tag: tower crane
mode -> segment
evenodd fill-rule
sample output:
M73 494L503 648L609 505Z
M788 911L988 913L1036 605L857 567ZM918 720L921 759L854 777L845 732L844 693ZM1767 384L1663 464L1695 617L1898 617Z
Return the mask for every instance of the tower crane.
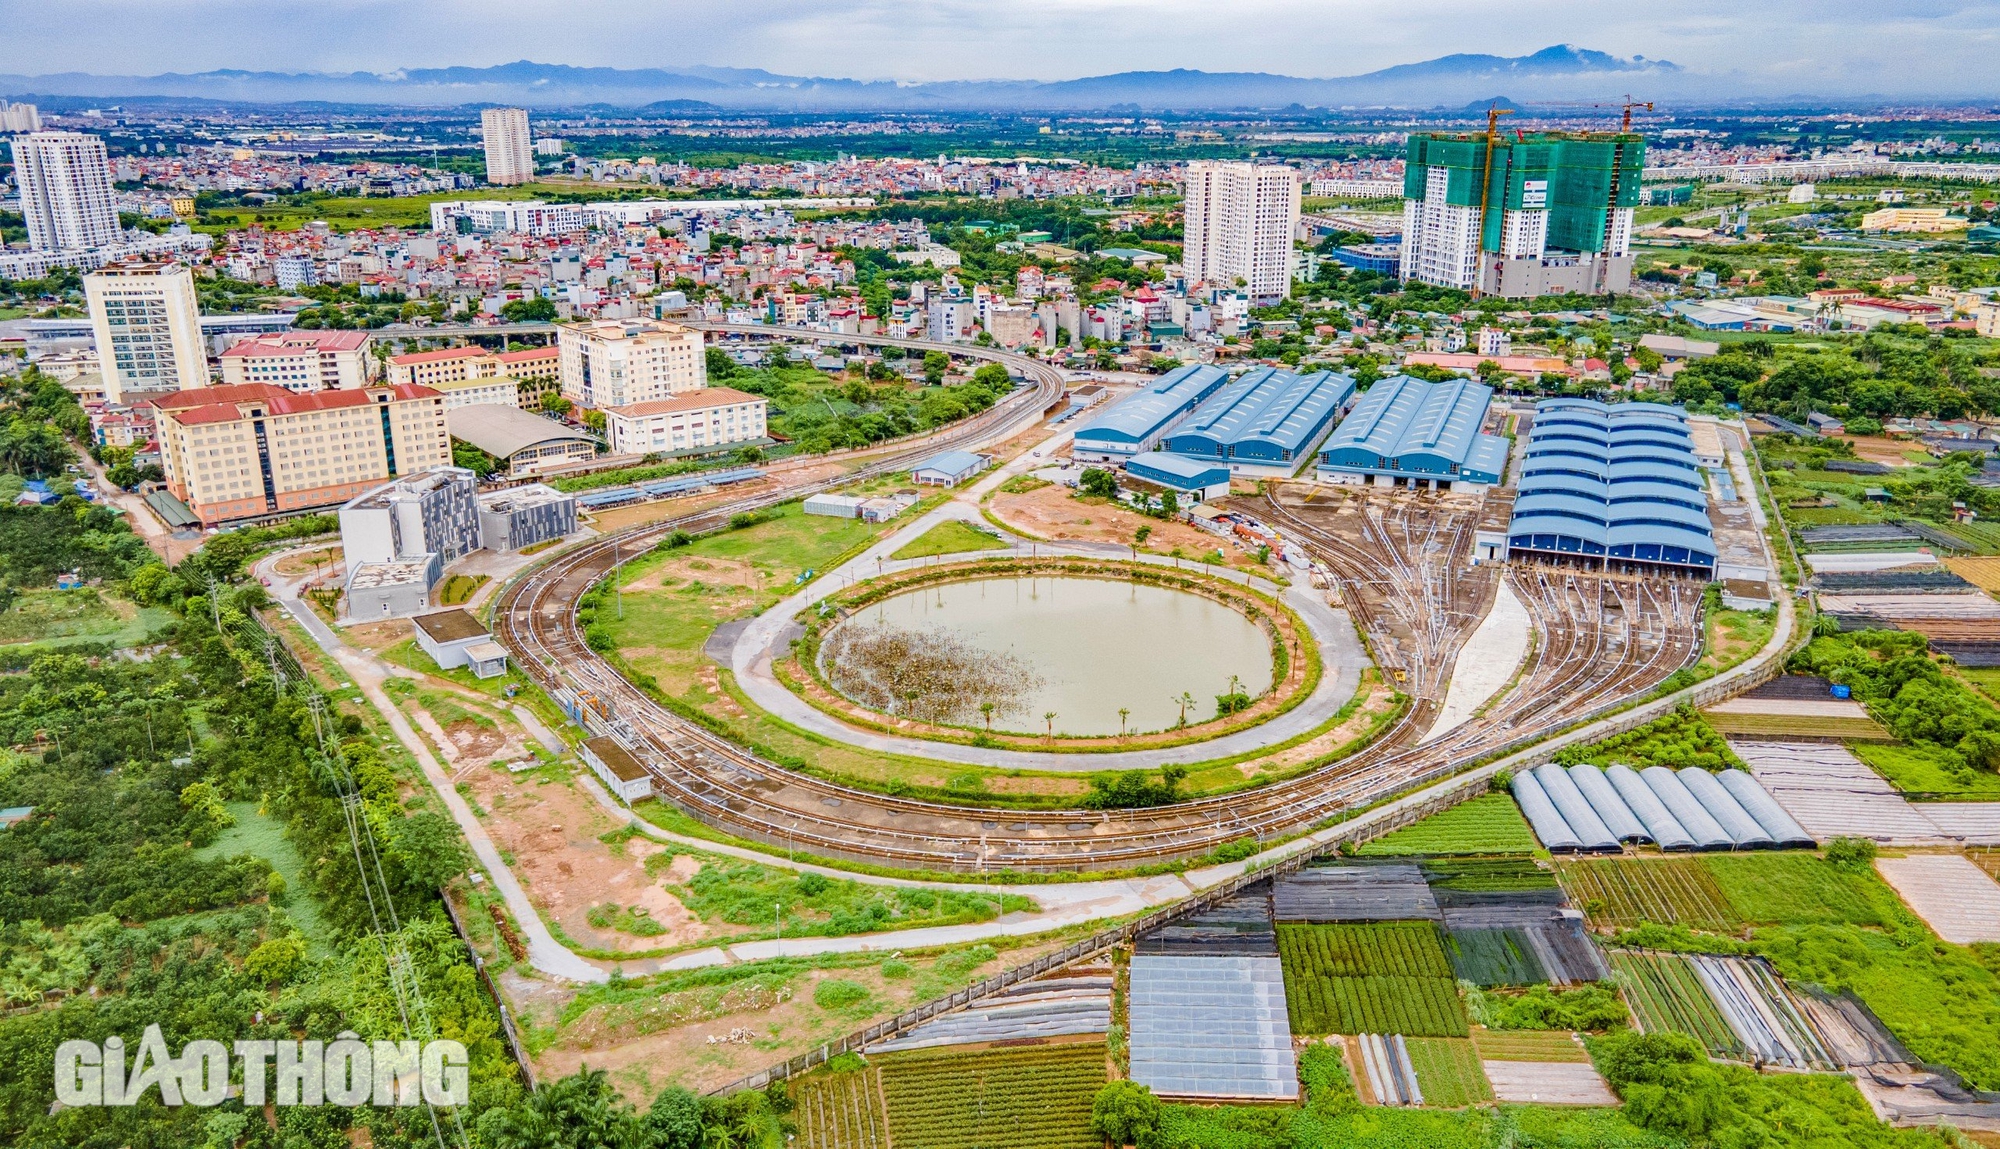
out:
M1474 238L1476 258L1475 265L1475 278L1471 294L1475 300L1482 295L1485 225L1487 212L1494 153L1497 144L1498 122L1501 117L1515 114L1515 110L1501 107L1496 103L1489 108L1483 174L1479 194L1478 227Z

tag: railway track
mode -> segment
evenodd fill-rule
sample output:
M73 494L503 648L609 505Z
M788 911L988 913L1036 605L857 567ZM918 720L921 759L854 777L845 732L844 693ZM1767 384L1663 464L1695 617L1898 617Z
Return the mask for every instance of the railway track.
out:
M777 483L721 505L620 533L567 551L519 576L500 593L495 612L495 631L527 673L553 692L589 692L605 709L592 725L631 743L652 772L658 795L695 818L745 838L810 853L944 871L1105 869L1200 855L1232 840L1282 837L1414 785L1453 773L1473 760L1526 735L1568 724L1549 710L1560 700L1570 715L1666 676L1677 664L1652 674L1628 651L1610 673L1589 678L1588 655L1566 656L1546 686L1582 683L1583 690L1553 697L1519 688L1486 716L1425 747L1411 745L1428 726L1437 701L1411 708L1390 732L1362 751L1287 781L1239 793L1144 809L1108 811L1019 811L918 801L842 786L768 762L646 695L586 645L576 623L576 602L624 557L639 553L675 530L695 530L861 477L906 468L917 458L947 446L975 446L1006 440L1032 424L1061 391L1061 373L1036 361L963 347L951 349L1019 366L1037 386L922 444L898 446L855 473L817 482ZM1468 553L1471 518L1437 536L1425 534L1424 579L1449 579ZM1302 541L1322 559L1351 564L1324 540ZM1434 663L1457 649L1442 642L1425 656ZM744 333L827 336L760 327ZM1514 707L1529 719L1508 721Z

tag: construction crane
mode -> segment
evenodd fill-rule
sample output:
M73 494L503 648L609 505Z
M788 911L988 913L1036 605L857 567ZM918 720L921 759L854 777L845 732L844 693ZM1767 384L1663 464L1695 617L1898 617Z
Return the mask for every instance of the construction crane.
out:
M1494 154L1497 144L1498 121L1501 117L1515 114L1515 110L1501 107L1496 103L1489 108L1483 173L1479 196L1478 226L1475 236L1475 278L1471 293L1474 299L1480 298L1483 279L1483 260L1485 225Z
M1629 93L1623 98L1622 109L1621 132L1630 134L1632 127L1632 113L1635 108L1642 108L1649 112L1654 111L1654 103L1650 101L1642 102L1635 102Z

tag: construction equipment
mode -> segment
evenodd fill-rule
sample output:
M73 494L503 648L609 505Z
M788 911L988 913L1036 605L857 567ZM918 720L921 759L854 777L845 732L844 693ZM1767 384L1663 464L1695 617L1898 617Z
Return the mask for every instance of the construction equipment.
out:
M1649 112L1654 110L1654 103L1650 101L1642 102L1634 102L1629 92L1624 98L1622 109L1621 133L1630 133L1632 129L1632 113L1635 108L1642 108Z
M1496 103L1489 108L1483 173L1479 196L1478 226L1475 241L1475 248L1479 261L1483 264L1483 257L1486 217L1494 152L1497 142L1497 127L1499 117L1516 114L1513 109L1502 108ZM1484 277L1482 265L1476 269L1471 295L1475 299L1481 298L1481 288Z

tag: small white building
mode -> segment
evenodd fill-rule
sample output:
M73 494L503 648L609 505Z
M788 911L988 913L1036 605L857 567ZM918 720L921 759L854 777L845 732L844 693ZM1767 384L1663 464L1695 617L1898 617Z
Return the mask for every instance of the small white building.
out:
M990 457L962 450L950 450L935 455L916 465L912 471L912 481L921 486L954 486L984 470L989 462Z
M624 745L608 735L586 739L579 747L580 755L607 788L627 805L653 795L652 776Z
M464 666L470 668L475 676L484 679L506 673L507 655L506 649L492 641L490 633L467 611L456 608L415 617L415 637L419 646L444 670Z
M865 500L859 497L833 494L815 494L805 499L802 508L804 514L852 519L859 517Z

